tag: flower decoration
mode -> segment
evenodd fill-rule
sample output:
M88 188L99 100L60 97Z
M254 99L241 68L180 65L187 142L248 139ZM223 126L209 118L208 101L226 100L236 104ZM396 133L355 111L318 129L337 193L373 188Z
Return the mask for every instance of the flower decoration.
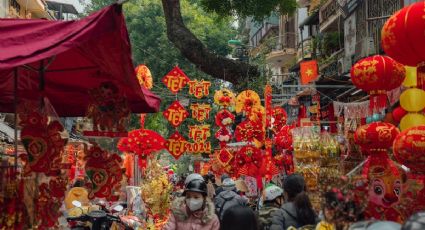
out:
M261 147L265 136L265 133L263 129L263 124L259 122L255 122L248 120L241 122L236 128L235 132L235 136L236 140L240 142L243 141L252 143L257 147Z
M148 89L152 89L153 85L153 80L152 75L149 69L146 65L142 64L140 65L138 65L135 69L136 75L140 85Z
M246 91L242 91L236 98L236 104L235 109L237 114L238 113L244 112L248 113L250 112L252 108L257 107L261 105L260 97L259 96L255 91L249 90L244 90Z
M235 103L235 96L233 92L230 90L225 88L223 89L217 90L214 95L214 103L220 106L227 107L233 106Z
M151 130L145 129L139 129L137 130L129 131L127 141L123 141L121 144L121 148L126 148L122 145L128 143L128 149L132 152L138 155L145 155L145 156L149 155L153 152L158 151L162 149L165 149L165 145L166 141L161 135Z
M287 114L285 110L281 107L273 107L272 114L272 130L275 134L279 132L284 125L286 125L287 119Z

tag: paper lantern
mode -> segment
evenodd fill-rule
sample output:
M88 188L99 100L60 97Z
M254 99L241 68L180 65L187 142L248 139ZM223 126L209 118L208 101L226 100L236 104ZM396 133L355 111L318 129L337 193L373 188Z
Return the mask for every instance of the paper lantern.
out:
M356 130L354 138L356 143L361 147L361 149L367 153L372 153L376 151L379 151L383 149L387 149L391 147L394 139L398 135L399 131L394 125L388 123L380 122L374 122L360 127Z
M142 64L140 65L138 65L135 69L136 75L140 85L143 86L148 89L152 89L153 85L153 80L152 75L149 69L146 65Z
M425 125L425 116L421 114L415 113L409 113L402 118L400 122L400 129L403 131L409 128L410 128L421 125Z
M414 173L425 174L425 125L421 125L416 127L410 128L403 131L396 137L393 147L394 155L398 162L410 168Z
M400 96L400 103L401 107L407 111L412 112L417 112L423 110L425 107L425 91L420 89L415 88L411 88L404 91Z
M384 25L381 32L381 36L382 46L386 54L387 54L402 64L410 66L417 66L425 60L425 43L423 42L425 39L425 27L424 14L425 2L421 1L422 2L415 3L403 8L391 16Z
M357 62L351 69L351 78L354 85L358 88L369 93L370 97L370 109L381 109L386 107L387 97L386 92L394 89L400 86L404 80L405 76L405 70L404 66L398 63L391 58L386 56L377 55L365 58Z
M399 107L395 108L392 112L392 114L394 121L395 121L399 123L403 117L407 114L407 111L405 110L401 107Z

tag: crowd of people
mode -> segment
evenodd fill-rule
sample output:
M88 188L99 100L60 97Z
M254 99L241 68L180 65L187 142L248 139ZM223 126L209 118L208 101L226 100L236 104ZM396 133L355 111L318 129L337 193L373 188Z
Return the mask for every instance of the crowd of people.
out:
M190 174L184 181L182 193L174 198L169 219L163 230L288 230L307 229L326 230L394 230L398 229L405 230L414 230L425 229L425 212L421 212L412 216L402 225L391 221L362 220L362 214L357 212L355 205L351 203L345 204L343 208L350 211L350 214L355 215L352 219L348 218L340 219L336 212L340 202L335 191L330 191L323 194L322 210L318 214L313 208L308 195L304 178L298 174L289 175L284 179L282 187L272 183L268 184L256 200L249 199L245 196L243 191L237 190L235 181L227 175L222 175L220 187L216 183L214 175L210 174L203 177L198 174Z

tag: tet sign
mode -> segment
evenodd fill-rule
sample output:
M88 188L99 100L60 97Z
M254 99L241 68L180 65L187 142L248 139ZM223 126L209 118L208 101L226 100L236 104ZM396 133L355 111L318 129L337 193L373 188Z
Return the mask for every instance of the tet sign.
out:
M189 137L195 141L196 142L204 142L211 136L210 129L210 125L192 125L194 126L189 126Z
M192 111L192 117L197 120L197 121L202 122L209 119L210 115L211 107L209 104L199 104L195 103L197 104L191 104L190 108Z
M202 81L200 81L196 80L192 80L194 81L189 81L189 94L193 95L197 98L199 99L205 96L208 96L209 94L209 88L211 84L209 81L200 80Z
M176 66L165 76L163 77L162 81L172 93L177 94L190 80L180 68Z
M165 145L167 149L174 158L177 159L186 151L186 148L187 142L183 136L177 131L176 132L172 134Z
M170 123L173 127L177 127L178 126L189 116L189 114L179 102L180 101L174 101L163 113L163 115Z

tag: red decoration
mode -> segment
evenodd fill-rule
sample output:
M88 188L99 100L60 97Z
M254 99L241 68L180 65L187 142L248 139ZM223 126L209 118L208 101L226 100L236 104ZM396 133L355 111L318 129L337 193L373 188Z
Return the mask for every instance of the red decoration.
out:
M236 127L235 133L235 137L238 142L244 141L247 142L254 143L257 147L261 147L262 145L262 141L264 140L264 136L265 134L263 130L263 127L261 122L254 122L250 120L246 120L242 122Z
M304 85L309 83L312 81L316 80L318 76L318 65L317 60L312 60L310 61L304 61L300 63L301 85L302 84Z
M96 144L91 143L94 145L88 150L86 157L87 163L86 161L85 169L87 176L89 180L86 186L90 190L89 197L91 200L95 197L102 198L112 198L114 188L119 185L122 179L123 172L121 168L122 160L120 156L116 154L111 154L103 150Z
M176 127L180 125L189 115L189 114L185 109L180 103L179 101L174 101L163 113L164 117L168 120L173 127Z
M130 110L127 101L127 99L115 84L111 82L102 82L100 86L89 91L91 101L88 107L87 113L87 117L92 119L93 125L93 131L98 131L123 132L127 131L125 127L128 120L130 114ZM90 133L90 135L96 135L96 133Z
M232 131L230 126L234 123L235 117L230 111L223 109L225 110L221 110L216 114L215 119L215 121L216 125L220 127L218 131L216 132L215 136L220 142L220 146L223 147L232 139Z
M190 80L186 75L180 68L176 66L165 76L163 77L162 81L173 94L177 94Z
M391 147L395 138L398 135L399 131L394 125L388 123L380 122L375 122L360 127L357 129L354 137L356 144L358 144L364 152L370 154L375 152L375 151L379 152L383 149L387 149Z
M35 201L35 209L36 217L40 229L57 227L58 223L58 219L61 215L60 210L64 198L67 185L67 181L63 180L64 179L54 177L48 183L41 183L38 189L39 193Z
M274 107L272 113L272 129L275 134L279 132L284 125L286 125L287 119L287 114L285 110L283 108L279 107Z
M394 142L393 149L395 158L402 164L408 167L416 174L425 174L425 126L422 125L405 130L398 135Z
M60 133L64 131L63 126L57 121L53 121L48 124L48 120L47 116L34 111L30 113L19 113L19 118L21 119L20 124L22 126L21 137L22 142L28 154L28 163L29 169L26 169L26 172L43 172L47 175L58 175L61 169L62 153L67 142L67 139L62 138ZM37 110L28 104L26 104L26 109L30 109Z
M135 69L136 76L139 82L140 86L142 86L148 89L152 89L153 85L153 82L152 75L149 69L146 65L142 64L140 65L138 65Z
M209 119L210 118L210 114L211 108L210 104L200 104L196 103L190 105L190 109L192 110L192 118L196 119L199 122L203 122Z
M381 109L386 107L387 100L387 96L386 92L399 87L402 83L405 77L405 70L404 66L395 61L391 58L386 56L377 55L365 58L357 62L351 69L351 78L353 83L356 87L369 93L370 97L370 109Z
M382 46L386 54L387 54L402 64L410 66L419 66L425 59L425 45L421 41L425 40L425 35L423 31L425 31L424 12L425 2L421 1L403 8L395 13L387 20L382 29Z
M210 95L209 94L209 87L211 86L211 82L202 80L201 81L195 80L188 82L189 86L189 94L194 96L198 99L201 99L202 97Z
M272 116L273 112L272 107L272 88L271 86L267 84L264 90L265 105L266 115L266 127L269 128L272 126Z
M223 166L227 166L233 158L233 156L231 152L225 148L222 148L217 155L217 159L219 163Z
M293 142L291 130L293 129L293 126L285 125L284 127L280 129L280 130L275 136L275 143L277 148L280 149L292 150L292 144Z
M181 155L185 152L186 152L186 144L187 142L185 138L177 131L175 131L168 139L167 143L165 145L170 154L176 159L180 158Z
M161 135L151 130L143 129L139 129L128 132L128 136L127 141L123 141L119 146L121 146L121 149L125 149L127 147L129 151L138 155L145 155L145 156L149 155L153 152L158 151L162 149L165 149L165 145L166 141ZM127 146L122 146L128 142L128 146Z
M399 123L401 121L402 117L404 117L408 112L405 110L400 106L396 108L392 111L392 115L395 122Z

